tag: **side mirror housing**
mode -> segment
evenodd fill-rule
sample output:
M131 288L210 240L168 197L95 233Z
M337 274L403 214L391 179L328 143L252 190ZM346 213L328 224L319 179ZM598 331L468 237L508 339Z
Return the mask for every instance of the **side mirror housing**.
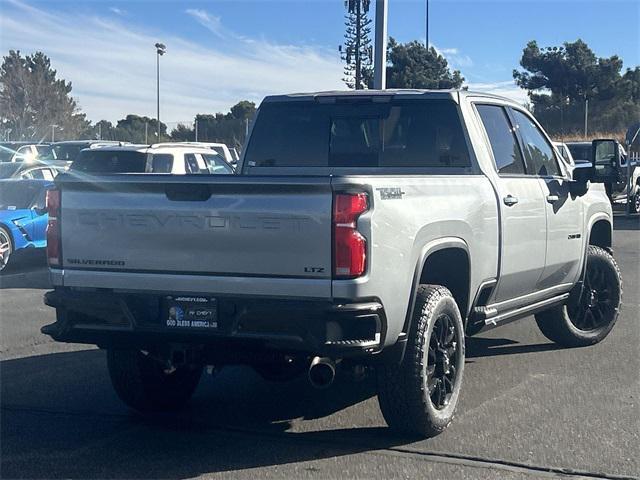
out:
M570 187L571 192L575 195L581 196L587 193L589 182L593 180L594 172L593 166L591 162L584 162L577 162L572 172L572 180Z
M47 209L45 207L37 206L33 206L32 209L36 215L40 216L45 214L47 213Z
M616 181L618 174L618 169L622 161L620 149L616 140L608 139L597 139L592 142L593 174L592 181L600 183L608 183Z

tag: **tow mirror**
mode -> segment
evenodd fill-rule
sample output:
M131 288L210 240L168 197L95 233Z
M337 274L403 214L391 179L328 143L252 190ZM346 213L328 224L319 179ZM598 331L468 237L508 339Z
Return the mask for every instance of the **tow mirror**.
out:
M577 162L572 172L572 181L570 185L570 189L573 194L580 196L586 194L588 190L588 183L593 180L594 169L591 162L582 162Z
M617 171L621 161L621 154L616 140L608 139L600 139L592 141L593 174L592 181L600 183L607 183L614 182L617 177Z

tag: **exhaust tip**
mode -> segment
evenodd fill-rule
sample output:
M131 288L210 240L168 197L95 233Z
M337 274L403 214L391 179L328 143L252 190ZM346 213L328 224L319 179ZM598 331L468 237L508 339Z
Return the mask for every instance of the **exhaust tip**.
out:
M335 378L335 363L330 358L315 357L310 364L308 375L311 385L319 389L327 388L332 384Z

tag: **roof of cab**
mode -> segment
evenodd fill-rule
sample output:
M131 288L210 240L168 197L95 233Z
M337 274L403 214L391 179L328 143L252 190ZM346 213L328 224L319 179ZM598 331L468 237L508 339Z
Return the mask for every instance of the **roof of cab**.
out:
M327 91L303 93L296 93L280 95L266 96L262 103L294 101L308 101L317 100L325 98L342 98L375 97L415 98L422 96L432 98L444 99L449 98L457 101L459 98L468 96L479 97L484 97L503 101L512 104L517 103L511 99L498 95L461 89L389 89L381 90L368 89L364 90L353 90Z

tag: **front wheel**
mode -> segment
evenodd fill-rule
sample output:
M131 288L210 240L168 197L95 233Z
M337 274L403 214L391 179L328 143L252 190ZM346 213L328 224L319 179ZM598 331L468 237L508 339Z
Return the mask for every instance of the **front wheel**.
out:
M13 252L13 244L12 240L11 235L7 229L3 227L0 227L0 273L7 270L9 265L9 260Z
M586 261L586 269L583 283L577 285L572 292L566 305L559 306L535 315L536 321L542 333L549 339L561 345L572 347L592 345L601 341L610 333L616 323L621 303L622 286L619 268L612 255L601 247L589 246Z
M462 383L465 357L464 329L460 313L455 301L449 290L441 286L429 285L421 285L417 291L416 302L404 358L400 364L394 363L382 364L377 369L378 391L378 400L383 416L390 427L403 433L432 437L442 432L451 422L457 405Z
M138 350L124 350L110 349L107 353L108 368L113 387L121 400L130 407L141 412L149 412L172 411L182 408L189 400L193 394L199 382L203 370L203 366L181 366L176 369L169 369L159 361Z

